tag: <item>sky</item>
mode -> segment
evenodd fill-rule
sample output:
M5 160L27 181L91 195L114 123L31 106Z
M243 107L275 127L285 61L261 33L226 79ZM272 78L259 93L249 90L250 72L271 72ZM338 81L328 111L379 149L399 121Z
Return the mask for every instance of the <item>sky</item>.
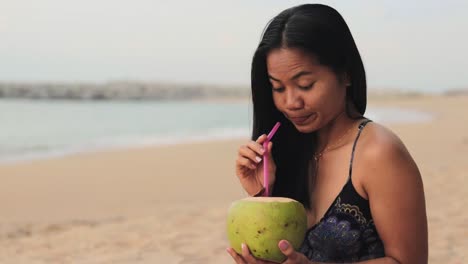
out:
M0 0L0 82L16 81L21 82L47 81L70 82L101 82L125 80L228 85L249 85L251 60L264 28L269 20L284 9L303 3L319 3L331 5L342 14L349 26L363 59L370 89L392 89L426 91L441 91L449 89L468 88L468 78L464 75L468 68L468 1L460 0L432 1L375 0L331 1L240 0L235 1L211 0L186 1L130 0L43 0L39 1L13 0Z

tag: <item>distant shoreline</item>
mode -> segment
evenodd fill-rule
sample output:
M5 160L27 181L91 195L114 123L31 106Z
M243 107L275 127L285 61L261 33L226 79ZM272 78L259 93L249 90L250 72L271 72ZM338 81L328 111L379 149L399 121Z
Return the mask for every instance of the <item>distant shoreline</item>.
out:
M248 98L249 90L245 87L239 86L190 85L172 84L138 82L110 82L101 84L85 83L4 83L0 82L0 98L48 99L49 100L58 99L81 100L152 100L156 101L171 100L218 99L233 99Z
M44 82L42 83L0 82L0 98L20 98L38 100L83 100L88 101L93 100L139 100L144 101L148 100L155 101L180 100L185 101L246 101L251 99L250 88L248 85L213 85L191 84L177 84L150 82L117 81L116 82L98 83L76 83ZM415 97L427 95L444 95L449 96L468 95L468 88L450 89L440 92L425 92L410 90L383 88L368 89L368 98Z

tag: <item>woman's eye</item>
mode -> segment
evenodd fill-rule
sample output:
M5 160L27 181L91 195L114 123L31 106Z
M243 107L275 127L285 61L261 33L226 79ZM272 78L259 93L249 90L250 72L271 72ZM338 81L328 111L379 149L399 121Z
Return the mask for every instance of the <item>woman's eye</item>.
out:
M284 90L284 88L283 87L279 87L277 88L273 87L272 90L275 92L283 92Z
M312 84L305 86L297 86L301 89L304 90L308 90L312 88L314 84L313 82Z

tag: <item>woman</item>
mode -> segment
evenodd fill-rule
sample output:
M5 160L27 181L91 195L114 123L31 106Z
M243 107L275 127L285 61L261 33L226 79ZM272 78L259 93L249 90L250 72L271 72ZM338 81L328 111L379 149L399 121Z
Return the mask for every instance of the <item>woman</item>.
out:
M262 144L266 138L265 134L278 120L283 124L266 150L268 154L270 179L269 185L273 196L289 197L300 201L307 210L309 228L301 248L296 252L286 239L281 241L278 246L287 257L286 263L336 263L351 262L375 264L384 263L416 264L427 263L428 253L425 202L422 180L417 166L399 138L387 128L364 117L366 106L366 81L363 63L350 31L341 15L331 7L317 4L307 4L288 9L279 14L270 22L254 55L252 66L252 93L254 117L252 141L239 148L236 164L236 172L242 186L250 196L262 195L263 187ZM230 247L227 251L237 263L267 263L253 257L244 244L242 254L238 254Z

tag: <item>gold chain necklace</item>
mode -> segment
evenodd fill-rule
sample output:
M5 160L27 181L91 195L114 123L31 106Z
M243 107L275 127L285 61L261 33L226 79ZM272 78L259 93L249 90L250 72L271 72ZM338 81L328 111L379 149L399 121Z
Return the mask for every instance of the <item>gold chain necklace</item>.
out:
M318 162L321 157L322 157L324 153L330 150L335 148L335 147L339 146L339 144L343 139L354 127L355 126L351 126L337 141L334 145L333 143L332 145L325 148L321 151L320 152L316 152L313 156L316 162Z

